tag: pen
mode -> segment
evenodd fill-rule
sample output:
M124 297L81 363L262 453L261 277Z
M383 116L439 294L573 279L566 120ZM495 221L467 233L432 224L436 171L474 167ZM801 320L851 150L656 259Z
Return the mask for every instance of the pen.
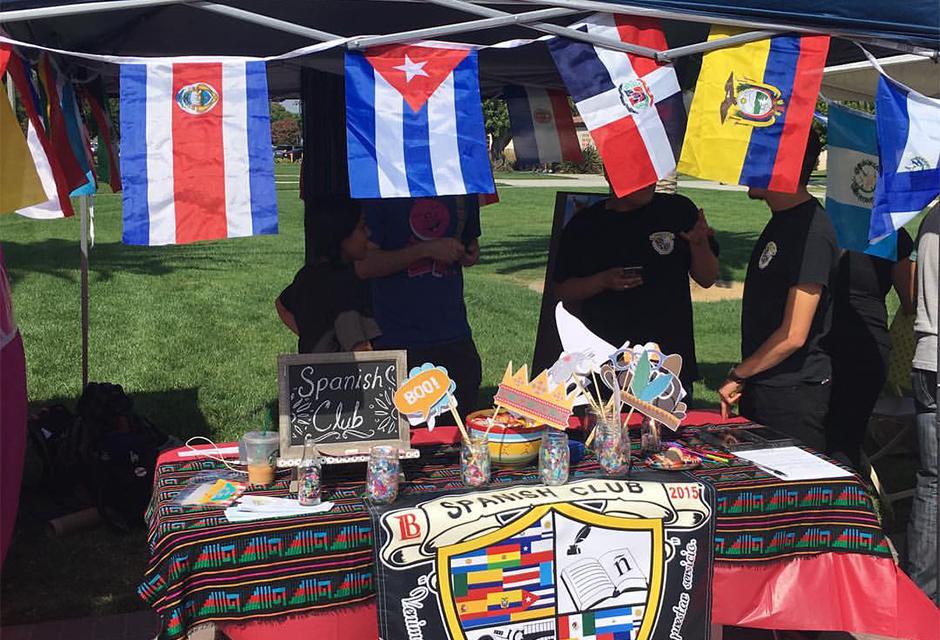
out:
M785 477L789 477L787 473L770 467L765 465L752 462L757 468L763 470L761 471L769 472L774 475Z

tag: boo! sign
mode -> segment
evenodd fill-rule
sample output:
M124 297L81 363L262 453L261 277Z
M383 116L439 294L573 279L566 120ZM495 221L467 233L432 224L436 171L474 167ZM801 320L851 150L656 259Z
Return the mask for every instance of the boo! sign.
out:
M396 392L393 399L396 408L405 416L412 425L428 422L429 427L433 427L434 418L451 409L452 398L456 385L450 378L445 368L426 363L424 365L412 369L408 378Z

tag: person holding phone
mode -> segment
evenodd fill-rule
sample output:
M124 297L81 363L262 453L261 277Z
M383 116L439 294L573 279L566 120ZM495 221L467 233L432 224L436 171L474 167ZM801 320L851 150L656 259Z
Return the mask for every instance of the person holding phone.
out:
M608 198L582 210L568 223L562 235L553 278L557 297L597 335L618 347L628 340L633 343L657 342L664 353L677 353L683 357L681 380L690 401L693 381L699 379L694 340L692 304L689 277L707 289L717 280L719 247L701 209L684 195L655 193L655 183L625 196Z

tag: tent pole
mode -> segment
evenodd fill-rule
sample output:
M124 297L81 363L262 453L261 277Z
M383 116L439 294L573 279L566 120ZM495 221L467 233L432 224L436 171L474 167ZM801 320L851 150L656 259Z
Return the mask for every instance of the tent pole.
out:
M587 43L608 49L655 59L659 52L651 48L625 43L621 41L602 37L573 29L548 23L538 23L522 25L528 28L558 36ZM473 14L489 17L499 17L512 16L513 14L488 7L474 4L465 0L428 0L429 2Z
M781 33L778 31L758 30L732 35L728 37L670 49L662 52L660 59L668 61L687 56L740 45L770 38Z
M341 38L342 36L256 13L230 6L209 2L194 2L191 6L201 9L281 31L323 42Z
M505 26L520 25L530 22L557 17L583 13L580 9L550 8L535 11L470 21L379 36L367 36L351 40L348 44L348 48L357 50L377 46L425 40L469 31L496 28Z
M161 5L180 4L191 2L193 0L112 0L100 2L90 2L39 8L4 11L0 11L0 23L8 23L28 20L52 18L71 15L128 9L137 9Z
M868 37L863 34L808 27L800 25L783 25L766 22L657 9L637 4L613 4L599 0L512 0L516 4L578 8L586 11L614 13L711 24L716 24L746 28L772 31L776 33L789 32L826 35L843 39L862 42L872 45L927 57L938 58L938 52L924 47L910 45L881 38Z
M82 389L84 390L88 383L88 349L89 345L88 334L89 325L88 302L89 297L88 290L88 195L81 195L79 199L80 203L80 292L81 314L81 355Z

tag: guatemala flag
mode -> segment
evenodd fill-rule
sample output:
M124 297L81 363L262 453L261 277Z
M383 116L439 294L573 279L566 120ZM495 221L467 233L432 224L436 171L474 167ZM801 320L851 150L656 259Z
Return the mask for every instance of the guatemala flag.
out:
M879 168L878 157L878 148L874 116L833 103L829 107L827 141L827 187L825 208L832 220L840 248L895 260L897 253L896 233L892 232L886 237L873 244L869 245L869 230Z
M626 195L670 175L675 169L685 129L686 115L679 84L673 67L642 56L618 52L578 41L557 37L547 42L560 74L601 155L612 188L618 196ZM608 14L595 14L571 27L595 35L661 50L667 49L666 39L656 19Z
M930 98L892 82L881 76L879 82L876 103L876 120L880 159L879 179L875 195L869 239L875 241L886 236L913 218L940 193L940 100Z
M494 192L478 81L477 52L471 49L453 49L423 45L396 45L370 49L365 53L347 52L345 56L347 149L351 196L355 198L423 197Z
M517 168L521 168L561 162L582 162L583 158L567 96L564 91L522 86L509 86L503 89L511 125L513 146Z
M230 59L206 62L175 62L167 59L151 63L121 65L120 78L120 166L123 189L124 243L134 245L163 245L264 234L277 233L277 207L274 178L265 62Z

